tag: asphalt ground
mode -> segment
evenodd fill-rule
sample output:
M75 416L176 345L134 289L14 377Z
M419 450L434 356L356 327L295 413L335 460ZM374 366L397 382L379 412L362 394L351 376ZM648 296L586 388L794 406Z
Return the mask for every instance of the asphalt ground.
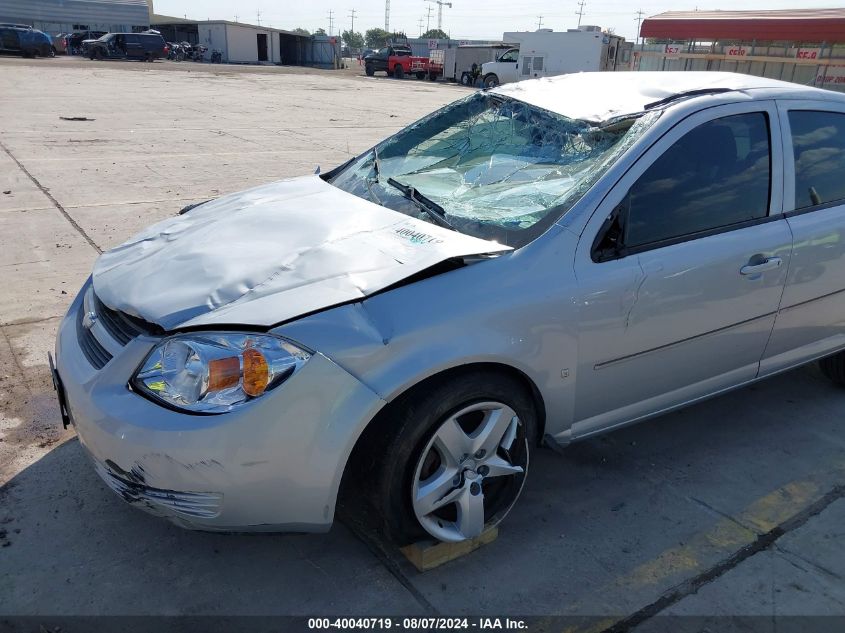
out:
M199 65L190 62L124 63L61 58L28 60L0 57L0 460L0 616L62 617L92 615L447 615L532 616L535 630L655 630L667 622L724 631L736 615L755 630L783 631L786 616L845 616L845 390L825 381L814 367L803 368L670 415L566 448L561 454L538 451L522 497L494 543L435 570L420 573L361 523L340 520L327 535L221 535L186 531L127 506L98 479L71 430L63 431L47 365L58 323L98 255L146 225L174 214L185 205L281 178L333 167L417 118L465 94L463 88L437 83L364 77L359 68L337 71ZM844 621L801 617L795 631Z

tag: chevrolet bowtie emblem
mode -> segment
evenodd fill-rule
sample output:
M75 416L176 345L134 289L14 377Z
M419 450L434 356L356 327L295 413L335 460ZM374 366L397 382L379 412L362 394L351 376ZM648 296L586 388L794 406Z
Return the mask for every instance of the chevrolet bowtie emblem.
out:
M90 330L96 322L98 317L94 311L87 311L83 316L82 321L82 325L86 330Z

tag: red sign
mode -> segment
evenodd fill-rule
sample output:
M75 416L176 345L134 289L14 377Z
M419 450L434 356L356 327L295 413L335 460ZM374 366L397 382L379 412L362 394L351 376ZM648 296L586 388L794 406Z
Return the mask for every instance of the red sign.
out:
M796 59L815 60L821 56L821 48L798 48L795 55Z
M748 49L744 47L740 46L734 46L727 49L726 53L728 57L745 57L748 53Z
M676 55L680 53L680 45L666 45L665 48L665 53L668 55Z

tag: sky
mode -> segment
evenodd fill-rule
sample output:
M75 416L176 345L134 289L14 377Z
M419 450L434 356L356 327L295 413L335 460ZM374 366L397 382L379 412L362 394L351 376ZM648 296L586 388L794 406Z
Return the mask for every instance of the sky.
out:
M197 19L224 19L257 24L261 24L282 29L305 28L311 31L322 28L329 32L329 11L333 12L333 34L351 28L351 11L355 9L354 28L362 33L370 28L384 26L385 0L309 0L305 2L270 0L154 0L155 13ZM501 40L504 31L535 30L542 19L542 28L552 28L557 31L575 28L578 23L579 0L452 0L453 8L443 6L443 29L454 39L478 39ZM673 3L657 0L584 0L581 23L609 28L633 41L637 31L637 10L641 9L646 17L670 10L738 10L807 8L797 0L726 0L716 5L695 4L695 0L681 0ZM420 35L420 19L423 28L436 28L438 5L426 0L391 0L390 31L399 30L413 37ZM810 6L817 8L833 8L842 5L842 0L824 1L815 0Z

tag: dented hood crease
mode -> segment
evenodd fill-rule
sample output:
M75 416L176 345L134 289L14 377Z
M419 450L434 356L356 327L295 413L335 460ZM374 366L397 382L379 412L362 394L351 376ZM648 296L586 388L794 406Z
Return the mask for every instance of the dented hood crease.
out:
M93 274L94 290L104 305L169 329L218 324L271 325L341 303L361 299L446 260L457 257L508 251L509 247L456 232L395 212L337 189L316 176L285 180L214 200L181 215L155 224L97 259Z

